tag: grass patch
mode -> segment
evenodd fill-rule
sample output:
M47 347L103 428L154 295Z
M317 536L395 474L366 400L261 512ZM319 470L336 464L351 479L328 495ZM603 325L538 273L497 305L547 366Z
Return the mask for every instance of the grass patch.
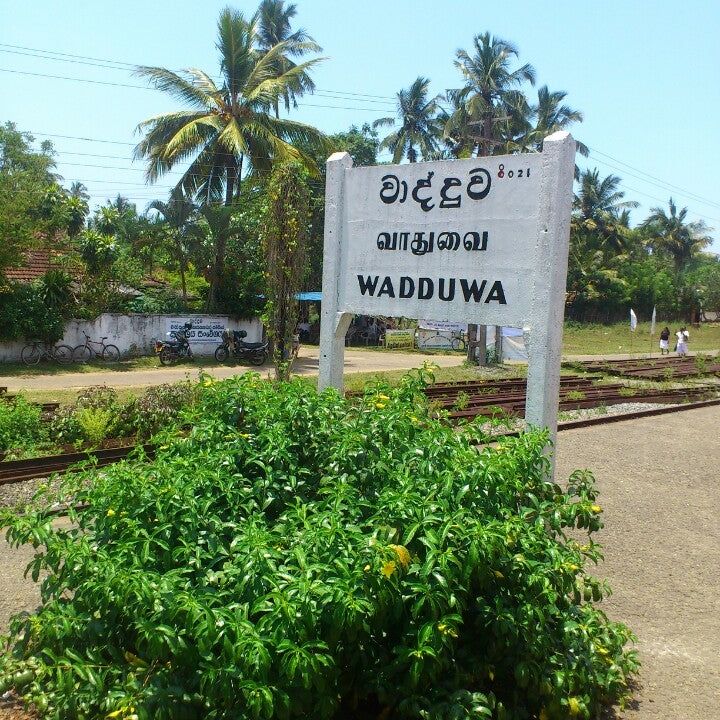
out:
M625 323L605 325L566 323L564 330L563 355L597 355L622 353L647 354L651 351L659 354L659 331L665 326L659 322L656 327L656 334L650 337L650 323L638 323L637 329L633 334L629 330L629 325ZM718 351L720 347L720 324L703 324L699 328L691 327L689 349L693 351ZM673 324L671 332L677 329Z

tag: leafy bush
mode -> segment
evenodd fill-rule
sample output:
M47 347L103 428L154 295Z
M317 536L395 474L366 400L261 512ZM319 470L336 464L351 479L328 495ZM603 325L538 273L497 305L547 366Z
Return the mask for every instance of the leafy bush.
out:
M91 446L95 447L101 444L108 436L112 415L111 411L98 408L84 408L76 412L76 419L83 437Z
M46 429L42 422L41 409L37 406L30 404L20 395L12 402L0 400L0 452L4 452L18 448L28 449L40 443L46 439Z
M58 443L74 443L87 440L96 445L107 437L115 436L118 429L117 419L120 411L116 390L103 385L90 387L79 393L74 403L69 406L62 407L57 411L53 420L53 434ZM104 431L99 440L92 440L88 435L88 430L93 437L97 438L104 427Z
M49 342L55 342L63 336L64 328L64 311L69 308L62 308L44 301L47 289L42 280L29 284L16 283L7 285L0 290L0 316L3 320L0 324L0 340L24 340L39 339Z
M164 384L151 387L141 396L130 401L122 410L119 420L119 425L127 435L136 435L142 439L147 439L176 421L181 411L191 405L196 395L196 387L188 381L172 384Z
M248 375L216 384L205 378L191 419L195 427L184 437L167 434L152 463L140 457L66 482L87 509L73 513L71 528L53 528L45 511L5 518L13 543L31 542L39 549L30 569L34 577L45 571L42 606L34 615L15 617L0 668L0 691L13 687L48 718L343 718L589 718L602 704L624 699L636 664L634 651L624 649L633 635L594 606L609 589L585 571L601 555L591 536L602 524L591 474L575 472L566 490L547 480L546 433L537 430L480 450L471 444L472 426L454 430L428 416L417 379L407 379L398 391L377 387L352 405L331 391L318 395L303 382L274 385Z

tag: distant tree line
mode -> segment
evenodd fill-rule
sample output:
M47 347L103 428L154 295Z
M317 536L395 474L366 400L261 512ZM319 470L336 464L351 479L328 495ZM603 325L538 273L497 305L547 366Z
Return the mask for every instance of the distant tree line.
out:
M77 182L66 188L56 172L53 146L46 141L36 148L32 136L9 123L0 128L0 310L19 321L5 324L4 336L20 336L39 323L52 336L70 314L88 317L103 311L176 312L199 310L246 316L261 314L266 298L290 297L287 286L279 293L280 275L267 262L278 263L293 277L293 287L316 290L321 286L324 203L324 161L332 151L349 151L356 165L376 164L381 151L390 151L394 162L412 162L540 151L545 136L583 121L582 113L566 104L566 93L541 85L535 92L536 72L531 64L520 64L516 46L487 32L476 36L470 49L455 52L458 86L433 97L428 78L421 76L396 94L397 114L329 136L290 117L302 95L314 91L313 75L321 48L305 30L292 28L298 8L282 0L263 0L252 18L227 7L218 19L219 74L193 69L178 73L161 67L138 67L136 72L182 106L138 124L142 137L134 156L146 163L146 181L151 184L175 168L183 174L170 194L140 209L121 195L90 212L86 188ZM720 311L720 261L707 251L711 228L688 220L688 211L670 199L666 208L654 207L643 221L631 228L630 213L638 204L626 198L617 175L601 176L597 169L577 170L567 290L567 318L602 323L624 318L629 306L647 315L655 305L664 317L695 319L702 309ZM53 275L24 290L3 280L3 269L22 264L26 250L50 245L58 262ZM279 218L267 188L292 176L302 208L287 211L297 225L294 236L268 227L269 218ZM22 312L30 297L53 297L51 318ZM286 329L293 319L275 307ZM579 141L578 152L587 156L588 148ZM293 252L299 237L303 252Z

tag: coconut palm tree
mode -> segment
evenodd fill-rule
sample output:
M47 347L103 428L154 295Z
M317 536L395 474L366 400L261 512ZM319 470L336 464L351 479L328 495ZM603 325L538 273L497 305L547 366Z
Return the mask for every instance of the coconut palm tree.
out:
M421 156L426 159L437 154L442 133L442 126L438 114L437 98L428 99L430 79L419 77L408 88L400 91L397 95L397 118L400 123L399 129L391 133L382 141L380 147L393 151L393 162L399 163L405 156L410 163L416 162ZM386 117L375 121L372 127L394 125L396 118Z
M83 183L78 181L71 182L71 185L69 191L69 196L74 198L78 198L86 203L90 197L87 191L87 187Z
M598 169L582 171L580 178L580 189L574 200L575 214L572 225L575 231L589 231L596 234L601 239L604 246L613 253L623 252L626 248L627 230L629 222L629 209L638 207L638 202L623 200L625 193L619 189L621 178L611 174L601 180Z
M455 64L465 80L465 85L460 89L448 91L447 97L455 109L446 125L445 134L460 144L466 143L479 157L506 151L514 133L512 129L527 113L527 100L520 87L526 82L535 85L535 71L531 65L525 64L515 70L511 69L512 60L518 56L518 51L514 45L487 32L474 38L473 55L461 49L457 51Z
M191 199L186 197L180 190L174 190L167 202L156 200L148 204L148 210L154 210L160 214L169 228L172 252L177 259L180 274L183 300L187 301L186 275L190 241L197 235L194 223L198 207Z
M312 167L312 159L291 144L298 140L311 146L322 143L324 137L318 130L302 123L272 117L269 111L273 104L287 92L302 91L302 79L321 58L310 60L285 71L277 69L278 60L293 44L289 42L277 44L265 52L259 50L258 15L248 20L239 12L228 8L222 11L218 24L218 48L220 53L222 82L219 86L207 73L194 68L178 73L159 67L139 67L135 73L150 80L157 88L186 103L190 108L153 117L139 124L137 129L146 135L135 149L135 159L147 159L146 178L151 183L179 164L191 161L179 183L189 196L197 195L208 202L225 197L225 204L231 204L238 192L243 172L251 169L268 170L272 160L296 160Z
M243 174L253 170L265 174L275 161L297 161L316 171L312 157L295 146L316 147L323 145L324 137L318 130L302 123L274 117L272 111L278 101L288 95L304 91L308 72L321 59L317 58L287 68L279 61L291 50L297 51L302 44L290 40L277 43L264 52L260 50L259 19L257 14L248 20L240 12L227 8L220 13L217 46L220 54L222 83L218 84L206 73L198 69L191 69L178 73L159 67L139 67L136 73L150 80L157 88L186 104L189 108L156 116L141 123L138 128L145 136L135 149L135 159L147 159L146 177L152 183L179 164L187 167L178 184L188 196L198 198L206 203L223 199L228 206L238 197ZM214 309L218 286L224 270L224 243L215 246L215 256L211 273L210 306Z
M303 28L292 31L291 21L297 13L296 4L285 5L285 0L263 0L258 9L258 47L261 52L266 53L280 43L285 43L286 51L278 59L278 69L284 71L294 68L296 64L289 58L294 57L300 57L310 52L319 52L323 50ZM288 111L290 106L297 107L297 97L305 93L312 93L316 87L308 72L301 79L302 90L298 91L289 90L283 97L285 107ZM279 104L276 99L274 108L276 117L279 117Z
M530 106L530 118L531 128L525 136L526 149L541 151L543 139L554 132L565 130L574 123L583 122L583 114L579 111L573 109L564 103L567 93L563 91L550 91L546 84L538 89L537 96L537 104ZM576 139L577 152L586 157L590 154L588 147Z
M711 244L712 240L709 233L713 230L702 221L687 222L687 206L679 210L671 197L669 203L669 214L661 207L651 208L650 214L642 225L651 235L650 246L655 250L664 251L672 257L676 271L679 275L698 253Z

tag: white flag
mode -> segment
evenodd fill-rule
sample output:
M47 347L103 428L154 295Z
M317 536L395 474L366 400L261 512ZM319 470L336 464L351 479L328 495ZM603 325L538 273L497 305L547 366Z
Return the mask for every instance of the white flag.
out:
M630 309L630 330L634 332L637 326L637 317L633 309Z
M654 305L653 309L651 321L651 327L650 334L654 336L656 325L656 309Z

